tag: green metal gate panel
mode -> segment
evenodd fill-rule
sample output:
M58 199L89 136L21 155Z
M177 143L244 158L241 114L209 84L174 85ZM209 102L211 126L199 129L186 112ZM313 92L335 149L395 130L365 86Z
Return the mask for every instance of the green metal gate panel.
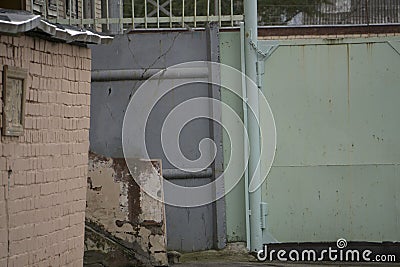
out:
M262 51L273 45L279 46L265 62L265 73L263 78L264 90L275 117L277 132L277 149L274 164L263 186L263 201L268 202L268 230L279 242L334 241L340 237L350 240L371 241L400 240L400 124L398 120L400 92L400 46L396 39L386 38L311 40L258 41ZM244 224L244 215L236 215L235 204L245 200L239 193L230 193L227 199L227 215L228 237L235 236L232 232ZM221 33L221 61L230 65L229 58L238 54L238 46L228 43L236 33ZM245 232L235 234L244 240Z
M244 192L245 191L243 176L239 183L227 194L225 199L226 203L226 219L227 239L229 242L244 241L246 240L245 209ZM220 32L220 57L221 63L234 67L240 71L240 36L238 32ZM243 119L243 112L241 99L228 90L221 90L221 100L233 108L238 115ZM230 159L231 145L227 134L224 130L223 137L224 166L226 166ZM239 162L233 162L232 165L237 169L236 173L240 173L243 169L243 159ZM221 80L228 80L232 78L226 74L222 68L221 73ZM235 144L238 153L243 154L243 143L239 144ZM222 120L224 123L230 123L223 109L222 112ZM235 133L243 134L243 128L238 127ZM226 185L225 188L229 188Z

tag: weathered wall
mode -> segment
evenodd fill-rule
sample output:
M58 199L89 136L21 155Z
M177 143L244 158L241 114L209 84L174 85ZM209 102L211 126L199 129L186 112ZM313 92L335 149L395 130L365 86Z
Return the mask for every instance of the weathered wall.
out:
M400 240L399 208L399 143L400 129L396 120L400 110L396 100L400 98L399 83L399 56L400 46L394 34L372 35L321 36L271 37L258 43L265 52L270 44L280 46L265 63L264 92L271 106L277 129L277 148L275 161L263 187L263 201L268 202L268 230L279 242L334 241L341 237L353 241L396 241ZM240 183L227 197L227 233L229 241L245 240L244 184ZM240 53L238 33L221 33L221 61L240 69L240 62L231 58ZM232 103L239 110L242 104L230 96L223 93L223 101ZM230 78L222 75L222 79Z
M127 257L130 262L136 265L157 266L167 265L164 204L151 197L139 188L129 171L124 158L116 159L108 158L91 153L89 160L89 166L86 217L87 231L86 229L85 248L88 252L98 250L104 253L119 251ZM145 179L155 192L162 193L162 177L160 173L160 162L145 162L140 164L136 179ZM116 266L115 262L109 266ZM106 239L112 240L111 244Z
M28 87L26 96L25 129L23 136L17 137L1 136L0 146L0 266L82 266L83 258L84 225L86 190L86 181L88 165L88 153L91 55L89 49L68 44L56 43L23 35L16 37L0 35L0 59L1 73L4 65L20 67L28 70Z
M110 70L129 70L138 72L140 77L134 77L130 79L116 80L115 77L104 78L100 80L92 80L92 90L90 145L91 151L104 156L115 158L123 158L122 141L122 124L127 106L131 98L151 72L184 62L209 60L212 52L214 61L218 56L218 50L209 46L218 46L218 38L216 29L208 31L181 31L147 32L120 35L116 36L111 45L93 47L93 73L112 74ZM183 208L166 205L167 243L169 249L194 251L208 249L215 247L217 238L221 241L225 236L225 230L221 230L222 227L216 226L215 220L222 223L225 219L224 212L218 211L212 203L201 207L189 208ZM208 97L210 93L209 85L197 83L178 87L161 99L154 108L147 123L149 130L145 133L150 157L154 159L161 159L163 168L177 170L175 166L168 161L161 146L161 126L169 112L179 104L191 98L198 97ZM210 129L214 128L216 123L212 125L208 119L199 118L188 123L180 134L180 139L182 152L187 158L194 159L199 158L198 143L204 138L213 138ZM199 186L212 182L213 176L208 177L189 178L169 177L172 182L184 186ZM211 112L211 108L206 105L200 108L199 113ZM210 190L209 195L216 194ZM169 192L164 192L167 197Z

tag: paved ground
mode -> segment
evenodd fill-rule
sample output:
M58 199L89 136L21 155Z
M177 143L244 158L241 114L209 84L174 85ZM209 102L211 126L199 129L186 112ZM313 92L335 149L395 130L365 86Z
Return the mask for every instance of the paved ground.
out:
M348 263L350 262L343 263L327 262L321 263L307 262L307 263L259 262L254 257L250 255L244 250L236 248L234 249L226 249L218 251L215 250L211 250L199 252L185 253L180 256L180 263L173 264L171 267L245 267L272 266L281 267L285 266L296 267L319 267L326 266L330 267L351 266L372 267L373 266L400 266L400 263L388 264L390 263ZM125 261L120 255L112 255L105 256L104 254L97 252L93 252L89 253L85 253L84 263L84 267L102 267L106 266L113 267L123 267L136 266L134 263Z

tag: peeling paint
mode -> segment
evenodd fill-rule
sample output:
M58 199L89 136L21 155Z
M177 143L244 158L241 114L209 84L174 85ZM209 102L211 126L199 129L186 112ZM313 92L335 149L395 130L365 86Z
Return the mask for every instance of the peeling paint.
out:
M137 185L129 171L124 159L107 158L90 152L89 159L89 168L87 197L86 222L90 225L92 230L85 240L85 250L99 250L105 253L109 253L119 246L122 251L134 248L135 258L145 265L167 265L165 219L164 205L146 194ZM162 177L160 173L160 161L138 163L140 167L134 174L138 180L149 182L149 187L162 193ZM114 245L109 245L110 240L114 240Z

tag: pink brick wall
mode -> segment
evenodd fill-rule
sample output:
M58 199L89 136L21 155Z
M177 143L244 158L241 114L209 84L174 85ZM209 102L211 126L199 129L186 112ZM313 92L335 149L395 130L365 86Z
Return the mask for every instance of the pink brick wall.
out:
M0 266L83 266L84 225L86 194L86 180L88 168L89 125L90 115L90 80L91 58L90 49L73 45L47 41L36 37L22 36L15 37L0 35L0 75L4 65L26 68L28 72L28 85L26 102L24 135L19 137L1 136L0 147ZM0 82L0 94L3 88L1 75Z

